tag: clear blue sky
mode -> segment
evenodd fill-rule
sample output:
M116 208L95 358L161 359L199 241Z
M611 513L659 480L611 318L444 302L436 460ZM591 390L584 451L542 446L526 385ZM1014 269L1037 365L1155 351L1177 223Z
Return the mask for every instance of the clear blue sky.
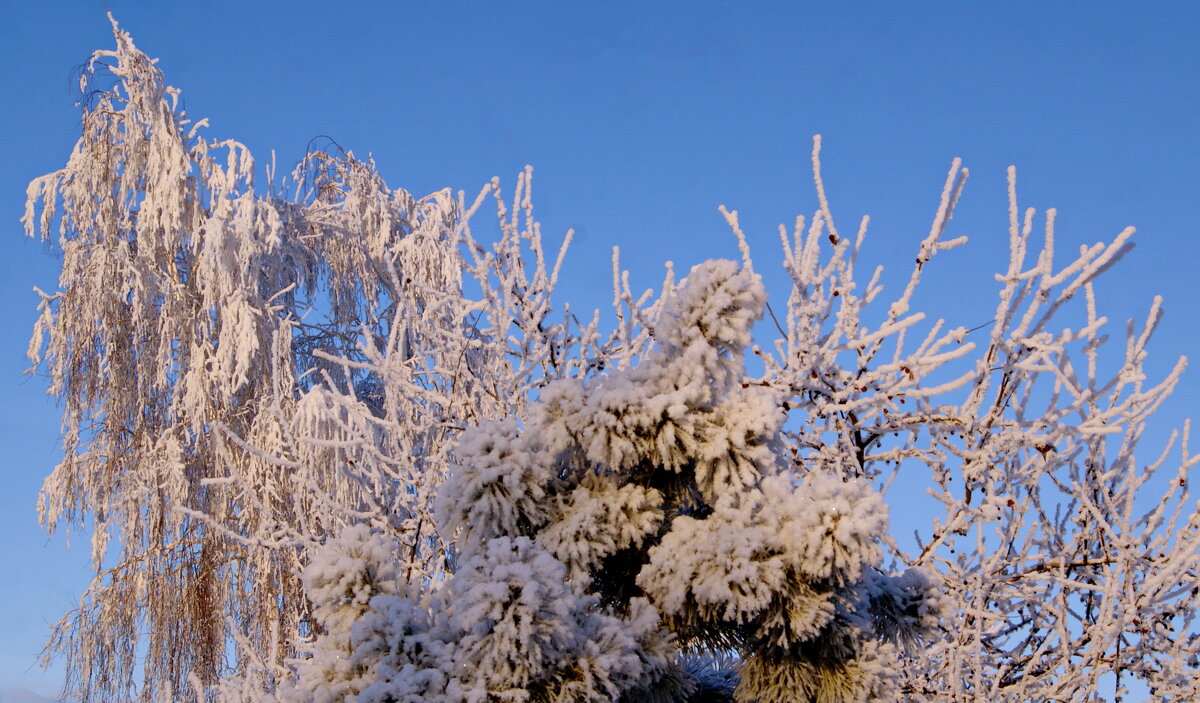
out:
M242 140L264 164L275 148L281 166L293 163L315 135L329 135L358 154L373 153L388 182L419 194L447 186L473 191L495 174L508 182L527 163L536 167L534 202L548 238L578 230L563 292L576 308L603 305L609 295L609 247L618 244L639 288L657 285L665 259L684 269L703 259L737 254L716 205L740 209L760 271L776 261L775 225L815 208L807 166L811 135L824 134L826 183L834 212L844 224L872 214L867 258L905 273L920 238L927 231L949 161L961 155L973 174L951 232L971 236L972 244L935 261L924 305L958 324L986 321L1006 242L1005 167L1017 164L1024 205L1058 208L1062 252L1137 225L1136 249L1100 288L1100 306L1115 320L1141 315L1154 293L1165 295L1167 315L1150 367L1161 375L1177 355L1200 351L1196 264L1200 246L1200 4L1183 2L819 3L604 2L567 10L577 3L259 2L135 3L43 1L8 4L0 33L10 66L0 77L5 156L0 167L0 278L5 304L0 332L0 430L8 458L0 506L0 703L34 701L55 691L62 674L32 666L50 624L74 603L86 582L86 535L71 552L36 526L34 506L41 479L55 461L57 418L40 379L20 375L36 299L30 287L54 288L56 267L41 244L24 240L18 223L27 181L63 164L78 134L69 77L94 49L113 46L105 11L109 8L182 91L190 115L210 118L209 137ZM1163 426L1176 424L1191 410L1200 386L1193 372L1161 415Z

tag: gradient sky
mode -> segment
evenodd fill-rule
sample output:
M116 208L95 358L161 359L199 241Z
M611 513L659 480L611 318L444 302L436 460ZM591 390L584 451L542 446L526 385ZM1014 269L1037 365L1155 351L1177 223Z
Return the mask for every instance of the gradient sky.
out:
M1160 377L1178 356L1197 350L1200 299L1194 277L1200 248L1200 5L1188 2L820 3L603 2L580 7L563 2L243 2L152 3L44 1L9 4L0 31L10 67L0 75L5 156L0 166L0 283L5 301L0 328L0 430L8 458L0 500L0 698L0 703L35 701L57 692L62 672L33 664L51 623L75 603L87 581L85 534L68 553L63 536L47 537L36 524L36 490L56 458L57 415L41 378L21 375L36 300L31 286L54 289L57 264L42 244L24 239L18 221L28 180L63 165L79 131L70 76L92 51L114 45L104 10L110 9L182 92L190 116L210 118L209 138L234 138L248 145L260 163L293 164L316 135L328 135L357 155L373 154L388 183L421 194L447 186L472 193L495 174L509 187L524 164L535 166L534 203L548 240L577 231L560 298L578 309L603 305L610 296L609 249L618 244L638 289L658 285L664 260L683 270L706 258L738 256L717 207L739 209L758 265L780 297L775 227L815 208L808 162L812 134L823 134L826 188L843 230L865 213L874 218L864 257L903 275L930 223L950 160L961 156L973 174L950 232L973 242L934 261L917 307L969 327L989 319L1008 240L1005 168L1017 164L1022 205L1058 208L1060 252L1113 236L1128 224L1138 227L1137 248L1099 285L1099 305L1116 322L1143 314L1154 294L1165 295L1167 315L1148 368ZM1159 415L1163 432L1190 414L1200 386L1194 371Z

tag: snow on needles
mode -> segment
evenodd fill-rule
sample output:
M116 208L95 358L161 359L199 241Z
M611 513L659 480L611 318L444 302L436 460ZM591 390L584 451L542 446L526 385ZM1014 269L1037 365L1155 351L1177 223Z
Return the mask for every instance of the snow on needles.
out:
M929 582L911 575L892 578L879 571L887 510L869 483L815 470L801 477L784 470L778 455L783 414L776 392L744 382L743 351L765 300L756 274L726 260L697 265L668 300L656 331L656 348L640 364L588 380L562 379L549 384L522 423L514 418L481 423L463 433L454 468L438 493L437 512L441 534L456 536L458 568L428 600L430 631L443 651L440 680L446 683L437 695L446 701L613 700L627 696L673 699L699 684L682 664L681 651L736 649L745 660L736 698L782 696L769 669L757 668L753 661L791 662L796 672L814 673L804 685L815 691L850 691L857 700L878 691L891 649L874 644L877 638L912 644L928 626L935 612L918 610Z

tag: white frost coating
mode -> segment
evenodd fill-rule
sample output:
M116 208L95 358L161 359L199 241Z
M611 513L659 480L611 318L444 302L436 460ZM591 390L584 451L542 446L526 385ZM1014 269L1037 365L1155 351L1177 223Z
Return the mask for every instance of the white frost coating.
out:
M454 663L465 675L464 679L451 684L451 690L466 699L492 694L504 698L522 699L516 691L526 689L532 681L545 677L567 659L576 644L575 599L567 585L563 565L527 538L500 537L487 542L485 552L466 561L442 595L441 610L447 619L450 630L460 635L455 648Z
M699 618L744 622L765 609L785 584L784 561L769 527L758 524L757 517L749 506L739 507L727 498L718 502L713 514L702 520L685 517L676 518L670 531L659 544L650 550L650 564L638 575L638 583L667 615L682 615L693 609Z
M555 519L537 534L537 541L567 567L570 578L577 579L598 565L601 560L625 549L641 546L659 527L663 519L661 508L663 500L660 491L631 484L621 485L610 476L587 474L568 496L559 496L556 502Z
M883 556L880 540L887 530L887 509L880 495L864 480L855 478L847 479L828 473L814 471L807 474L797 487L790 489L787 478L781 475L764 481L764 520L777 526L780 541L790 567L815 579L829 579L838 584L860 581L867 569L879 563Z
M372 598L378 595L396 595L402 588L402 576L398 559L399 545L381 535L375 534L365 525L355 525L348 528L318 551L301 573L306 592L313 605L314 616L328 629L348 630L367 609Z
M480 547L494 537L520 534L525 530L545 523L550 509L547 492L548 485L555 477L547 460L531 449L520 434L515 417L479 425L465 436L457 449L460 456L469 457L469 461L456 465L437 502L438 525L449 535L461 530L465 533L462 543L465 550Z
M610 702L644 679L650 679L665 666L662 638L654 611L643 600L631 602L627 618L618 618L597 607L595 596L585 596L567 584L565 567L530 539L501 537L488 542L483 554L467 561L435 601L434 609L444 621L441 637L454 647L448 669L453 675L446 688L446 701L533 700L532 691L548 700Z
M281 703L325 703L335 701L354 701L358 703L415 703L441 691L446 684L442 667L444 646L430 633L431 625L425 609L407 596L397 557L398 545L363 525L349 527L317 551L303 575L307 593L314 603L314 618L325 633L303 648L304 657L295 661L296 678L284 681L272 699Z

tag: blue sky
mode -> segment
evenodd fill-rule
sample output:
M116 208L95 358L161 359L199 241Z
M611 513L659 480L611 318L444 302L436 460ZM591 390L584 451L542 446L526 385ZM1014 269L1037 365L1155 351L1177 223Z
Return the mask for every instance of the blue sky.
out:
M931 220L950 159L960 155L973 173L951 231L973 242L935 261L919 304L958 325L986 321L1006 244L1005 168L1017 164L1023 205L1058 208L1061 250L1111 237L1132 223L1138 248L1100 285L1099 305L1116 321L1142 314L1154 294L1165 295L1167 315L1149 367L1161 376L1178 355L1196 351L1200 316L1194 272L1200 248L1200 48L1200 6L1185 2L819 3L604 2L578 7L556 2L198 3L48 1L9 5L0 34L10 60L0 79L6 154L0 166L0 278L5 304L0 332L0 429L8 458L0 516L0 703L31 701L55 693L62 674L33 665L48 625L75 603L86 582L86 536L68 553L62 536L47 538L36 525L36 490L55 459L57 418L40 379L20 375L36 299L30 287L54 288L56 265L41 244L23 239L18 221L28 180L63 165L78 132L70 75L95 49L113 46L104 10L109 9L182 91L190 115L210 118L209 138L238 138L265 164L274 148L281 166L295 163L312 137L327 134L358 155L373 154L389 184L421 194L447 186L472 192L496 174L509 185L525 163L535 166L534 202L548 239L577 230L562 294L575 308L601 306L609 296L609 248L617 244L638 288L655 286L666 259L685 269L706 258L738 255L716 206L739 209L759 268L774 276L777 224L814 209L808 159L812 134L823 134L826 185L834 212L844 224L872 214L866 258L903 274ZM1200 384L1193 372L1160 415L1164 430L1189 414Z

